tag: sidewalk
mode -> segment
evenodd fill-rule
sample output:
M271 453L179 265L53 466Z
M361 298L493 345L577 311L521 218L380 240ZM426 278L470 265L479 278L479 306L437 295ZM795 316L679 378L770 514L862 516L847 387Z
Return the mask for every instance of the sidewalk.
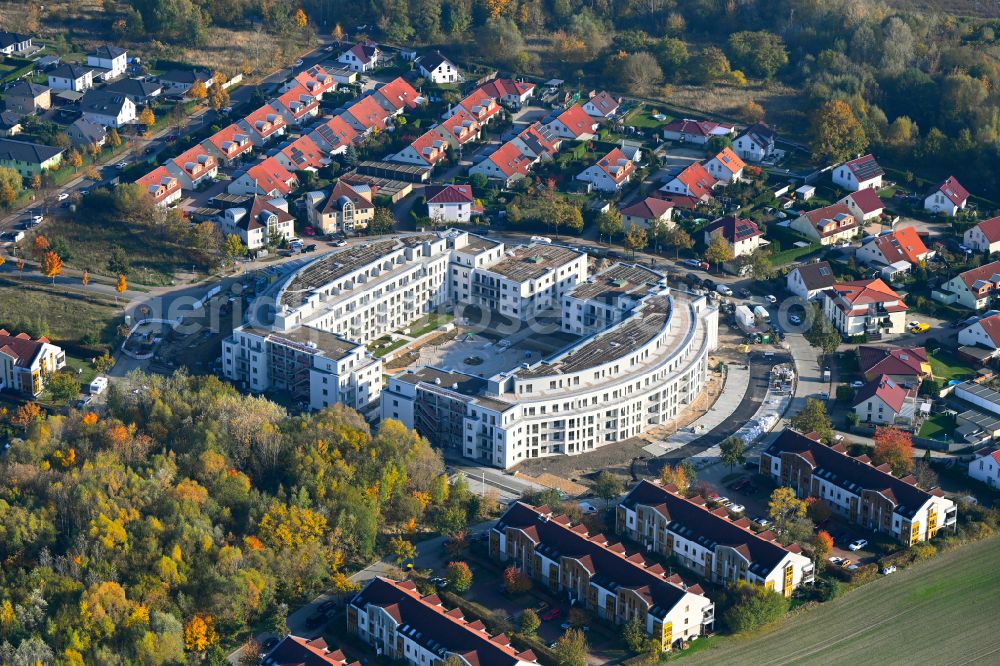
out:
M750 384L750 371L745 365L735 364L727 364L723 388L718 398L708 411L685 428L671 435L669 440L661 440L653 442L643 447L644 450L657 457L691 443L700 438L730 418L743 401Z

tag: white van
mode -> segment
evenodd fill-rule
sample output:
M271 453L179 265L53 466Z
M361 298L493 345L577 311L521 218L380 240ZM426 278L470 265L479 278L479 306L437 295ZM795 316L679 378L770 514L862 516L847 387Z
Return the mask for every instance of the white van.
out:
M98 376L89 384L89 392L94 395L99 395L108 387L108 379L102 376Z
M716 291L720 294L727 296L732 296L733 292L731 288L724 284L717 284Z

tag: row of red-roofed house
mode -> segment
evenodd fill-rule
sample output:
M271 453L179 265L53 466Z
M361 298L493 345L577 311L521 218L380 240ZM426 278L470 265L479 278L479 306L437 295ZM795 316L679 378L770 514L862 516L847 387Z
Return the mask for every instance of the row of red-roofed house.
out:
M216 176L220 164L232 164L285 134L289 125L298 125L318 115L320 101L324 93L336 89L336 79L317 64L301 72L284 86L279 96L138 180L159 205L166 206L180 199L183 190L192 190ZM422 102L422 98L404 79L399 78L383 85L371 95L359 99L342 113L285 146L275 155L256 163L234 178L227 188L230 194L258 194L275 197L286 196L298 186L296 171L321 168L329 163L330 156L346 151L349 145L372 132L385 129L393 116Z

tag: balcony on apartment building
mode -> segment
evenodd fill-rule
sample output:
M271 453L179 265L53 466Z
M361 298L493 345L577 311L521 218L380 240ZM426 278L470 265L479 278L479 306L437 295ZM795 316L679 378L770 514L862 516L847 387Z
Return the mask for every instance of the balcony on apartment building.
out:
M952 507L945 512L945 516L944 523L945 526L955 526L957 522L957 507Z
M810 563L802 568L802 579L801 581L803 584L815 582L815 569L814 564Z

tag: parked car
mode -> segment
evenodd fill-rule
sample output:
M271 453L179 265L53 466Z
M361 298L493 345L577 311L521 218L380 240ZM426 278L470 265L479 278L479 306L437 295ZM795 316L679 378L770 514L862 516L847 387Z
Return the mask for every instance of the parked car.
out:
M828 558L828 561L832 564L836 566L840 566L843 561L843 559L837 556L832 556Z
M326 612L317 610L305 619L305 624L308 629L315 629L325 625L328 619Z
M544 621L551 621L556 619L560 616L561 612L558 607L553 607L541 615L541 619Z
M682 263L687 266L695 268L701 268L701 261L696 259L685 259Z
M717 285L715 281L710 278L706 278L702 280L701 285L707 289L711 290L715 290Z
M66 192L62 192L57 196L58 201L63 201L69 198L69 194Z
M745 288L741 288L736 292L739 297L744 298L748 298L751 296L751 292L747 289Z
M772 305L777 303L777 299L775 296L771 295L766 295L766 300L769 304L773 304Z
M700 284L700 278L696 274L688 272L685 276L686 281L693 285Z
M580 508L587 514L595 514L598 512L598 508L589 502L584 501L579 503Z
M736 513L744 513L745 509L744 505L738 504L732 504L727 507L729 511Z
M800 316L795 314L790 314L789 317L789 322L794 325L798 325L802 323L802 320Z
M841 567L846 568L853 564L853 561L845 558L846 559L841 559L840 564Z
M848 546L851 551L858 551L866 547L868 544L867 540L863 539L857 539Z
M724 284L718 284L716 287L716 291L721 294L725 296L732 296L733 292L731 288Z
M856 380L851 383L851 387L855 389L861 388L864 386L864 382L863 382L859 380Z
M915 334L920 333L926 332L926 331L930 330L931 326L925 323L921 323L911 329L911 332Z
M765 528L769 526L771 523L770 519L763 517L757 517L752 519L756 523Z
M343 247L347 246L347 244L346 240L342 239L338 240L333 243L335 247Z

